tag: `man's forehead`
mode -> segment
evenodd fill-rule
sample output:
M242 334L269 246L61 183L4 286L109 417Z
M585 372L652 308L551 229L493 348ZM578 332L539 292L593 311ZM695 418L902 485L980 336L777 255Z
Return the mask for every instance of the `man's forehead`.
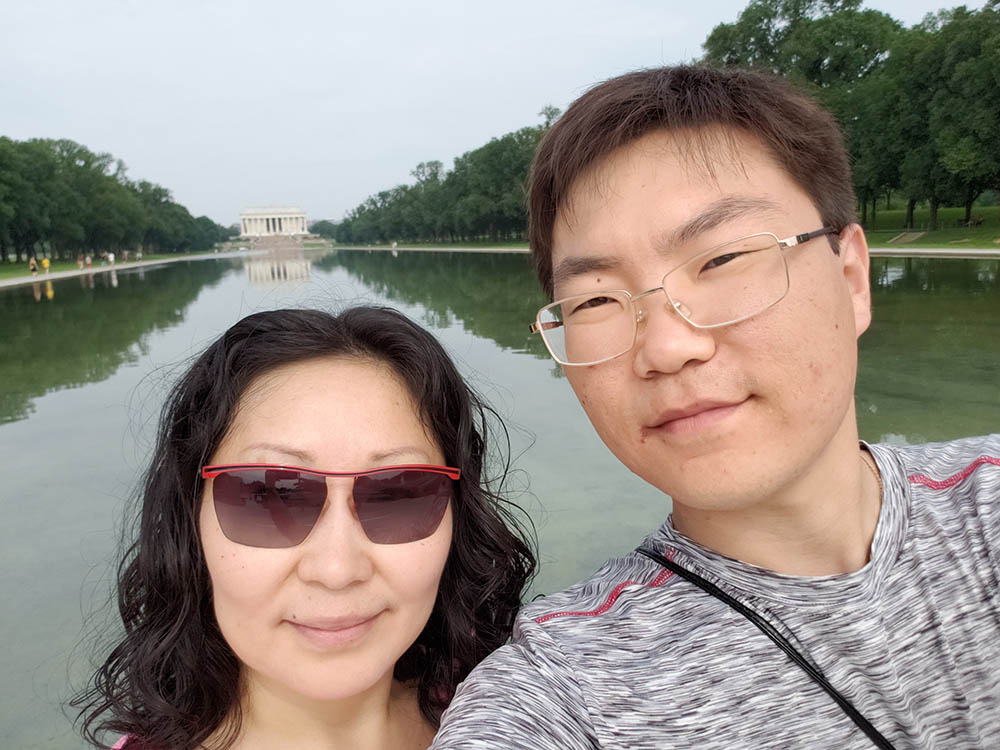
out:
M557 251L560 237L572 236L615 200L635 198L641 201L643 196L637 192L645 189L648 179L656 180L659 172L668 173L668 179L692 186L695 190L686 190L671 202L675 227L662 227L664 240L683 241L720 223L750 214L779 213L780 207L763 185L754 185L753 178L754 168L764 166L779 170L782 175L788 176L768 149L756 138L737 130L715 127L675 131L655 131L614 151L579 176L573 183L559 207L553 227L553 249ZM622 180L632 183L632 195L621 194ZM692 200L696 191L701 200Z
M583 171L574 179L558 208L556 219L572 226L580 202L607 197L613 193L612 180L624 172L659 167L681 172L688 181L716 184L721 173L747 174L746 160L767 162L775 166L779 166L768 148L756 137L739 129L717 126L672 130L655 130L610 152Z
M574 277L594 271L610 270L622 264L620 233L646 232L638 242L666 257L684 245L697 243L700 237L723 225L749 219L755 224L768 227L784 216L787 194L782 186L798 188L758 139L731 129L706 128L677 132L657 131L619 149L577 179L553 226L553 285L557 287ZM662 177L681 192L666 203L650 204L645 198L658 195L662 190L648 183ZM633 234L627 246L635 248Z

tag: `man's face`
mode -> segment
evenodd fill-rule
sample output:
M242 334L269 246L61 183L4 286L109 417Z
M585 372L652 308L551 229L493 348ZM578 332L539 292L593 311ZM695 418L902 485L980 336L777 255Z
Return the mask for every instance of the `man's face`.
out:
M784 299L750 319L723 328L695 329L673 312L662 294L649 295L639 302L644 315L633 350L615 359L592 366L564 367L566 375L598 433L614 454L636 474L673 497L675 504L709 510L732 510L754 505L810 471L831 450L857 444L853 399L857 359L856 339L870 323L867 250L861 230L854 225L841 232L841 255L835 255L824 237L785 250L791 287ZM770 232L782 239L821 228L822 222L814 204L756 140L739 134L727 143L720 132L706 131L679 136L657 131L618 151L577 180L558 216L553 235L554 299L592 291L621 289L636 294L660 285L664 274L701 251L752 233ZM712 153L711 165L693 154Z

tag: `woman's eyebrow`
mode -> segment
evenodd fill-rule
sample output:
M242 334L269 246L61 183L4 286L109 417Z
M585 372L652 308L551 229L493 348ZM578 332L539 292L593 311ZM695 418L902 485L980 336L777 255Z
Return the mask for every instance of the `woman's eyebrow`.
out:
M385 451L382 451L370 454L369 459L374 463L380 463L388 459L394 459L400 457L409 457L420 456L426 461L428 458L426 451L418 446L404 446Z
M674 246L692 241L700 235L724 224L749 215L771 216L780 213L780 205L766 198L735 196L726 196L716 200L709 204L697 214L679 226L665 233L656 244L657 249L664 253L668 252Z
M304 465L309 465L314 460L314 456L310 452L279 444L264 442L256 442L246 447L246 451L257 450L261 450L273 453L277 453L295 458Z

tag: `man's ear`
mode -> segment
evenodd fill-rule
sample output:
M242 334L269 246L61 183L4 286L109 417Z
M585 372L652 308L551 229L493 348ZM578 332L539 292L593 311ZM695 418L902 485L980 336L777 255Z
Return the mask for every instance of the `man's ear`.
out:
M854 313L856 332L858 337L867 330L871 322L871 301L869 267L870 261L867 239L861 226L855 223L849 225L841 231L839 247L844 277L848 291L851 297Z

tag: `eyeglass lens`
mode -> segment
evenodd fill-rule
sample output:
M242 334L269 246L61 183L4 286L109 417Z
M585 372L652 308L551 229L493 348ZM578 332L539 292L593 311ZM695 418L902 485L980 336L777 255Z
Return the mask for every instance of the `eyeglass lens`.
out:
M212 493L217 517L224 535L232 541L249 546L271 548L291 547L300 543L306 538L321 515L327 496L327 482L325 476L292 469L248 469L220 472L213 480ZM445 474L416 469L397 469L358 476L354 479L353 500L356 514L367 537L377 544L401 544L419 540L432 535L441 522L452 493L452 480Z
M662 291L671 307L690 323L698 327L716 327L746 319L778 302L788 290L788 279L784 256L776 238L768 233L739 239L695 256L669 272L662 280ZM628 351L634 343L637 323L635 307L638 302L625 292L613 291L578 295L553 303L539 312L539 330L556 359L568 364L584 364L602 361Z

